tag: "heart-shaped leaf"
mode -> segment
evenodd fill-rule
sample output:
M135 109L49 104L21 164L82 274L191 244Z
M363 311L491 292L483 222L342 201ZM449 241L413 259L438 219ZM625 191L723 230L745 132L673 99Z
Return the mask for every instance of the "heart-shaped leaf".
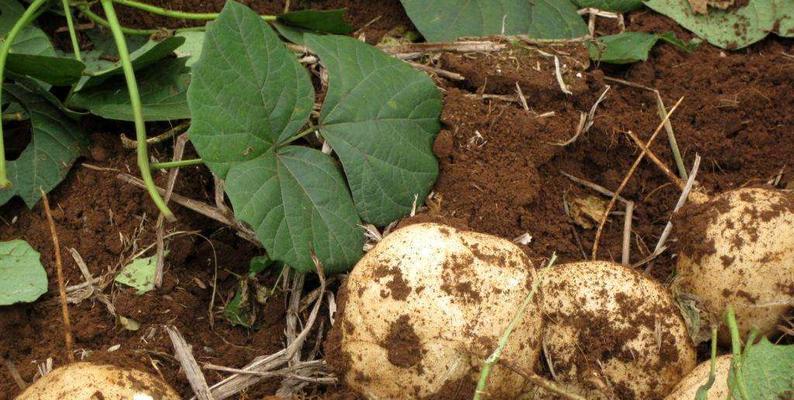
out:
M448 41L467 36L483 36L499 34L525 34L537 39L561 39L579 37L587 34L587 27L582 18L578 15L576 7L568 0L401 0L408 15L416 27L428 41Z
M46 98L39 95L33 90L16 83L4 85L4 90L10 99L21 104L29 116L32 127L32 138L30 143L17 159L7 163L7 173L13 187L0 190L0 204L4 204L15 195L19 195L31 209L40 199L40 188L47 191L57 186L66 175L72 164L80 154L86 142L85 136L77 125L54 104Z
M0 277L0 306L9 305L20 302L33 302L47 291L48 282L46 273L41 263L39 254L26 242L22 240L14 240L6 242L0 242Z
M193 117L190 133L192 142L206 164L219 176L225 177L230 167L237 163L257 158L268 152L277 144L296 134L306 123L314 102L314 92L307 72L261 18L248 8L230 0L226 5L218 18L207 31L200 59L193 65L193 79L188 90L188 101Z
M238 218L249 223L254 229L271 257L301 271L313 271L315 267L311 257L312 252L321 260L327 272L344 271L357 261L362 252L363 232L358 228L359 220L341 174L331 158L317 150L298 146L285 146L277 152L270 151L261 157L232 167L227 177L226 189Z
M187 98L186 94L190 80L189 69L185 66L186 58L180 59L167 59L136 74L142 105L144 121L158 121L182 119L190 118L190 111L187 105ZM88 88L72 94L67 101L68 106L89 111L93 114L109 119L133 121L134 118L125 80L121 77L116 77L97 86Z
M306 35L306 44L319 58L328 71L329 87L320 118L320 131L342 162L359 215L367 222L383 226L407 214L415 203L422 204L437 176L439 166L432 152L432 143L440 128L438 119L442 105L441 95L429 77L425 74L367 44L349 37Z
M279 40L274 31L252 10L231 0L207 31L200 59L193 66L193 79L188 91L188 101L192 115L191 140L204 161L217 174L226 178L226 190L232 203L236 217L252 226L271 257L301 271L313 271L315 267L311 255L315 254L328 272L349 268L361 255L364 233L358 228L359 220L343 178L333 159L327 155L312 149L286 145L307 122L314 102L314 92L307 72Z
M737 49L745 47L762 39L770 32L777 32L784 36L794 34L794 7L791 0L751 0L744 6L738 9L722 10L710 9L707 15L698 14L693 11L688 0L648 0L644 3L650 8L671 18L684 27L716 46L728 49Z

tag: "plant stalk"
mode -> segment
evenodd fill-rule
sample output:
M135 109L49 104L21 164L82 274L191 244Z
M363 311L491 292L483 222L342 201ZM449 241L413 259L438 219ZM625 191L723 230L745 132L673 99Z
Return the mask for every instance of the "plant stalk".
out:
M126 80L133 113L136 132L137 148L137 163L147 190L150 196L161 213L169 220L175 220L174 215L169 209L157 190L152 176L148 158L148 148L146 142L147 137L140 96L133 68L124 36L113 6L113 0L101 0L102 6L109 23L116 44Z
M5 65L12 45L18 35L26 26L30 24L37 14L37 12L48 0L34 0L15 24L8 33L0 49L0 104L2 104L2 87L4 80ZM0 123L0 189L10 188L11 184L7 177L4 145L2 123Z
M219 13L203 13L187 12L167 9L142 2L134 0L114 0L115 3L125 6L142 10L154 14L166 17L181 19L200 20L215 20L219 15ZM261 17L266 21L275 21L277 16L268 15L262 15Z
M743 357L740 335L738 329L738 325L736 321L735 312L732 305L728 305L726 316L726 322L728 326L731 339L732 357L731 368L732 372L735 377L735 382L742 400L753 400L749 397L744 380L741 373Z
M498 362L504 349L508 345L509 338L516 326L522 321L528 307L540 286L540 278L535 274L531 289L517 310L500 339L497 347L491 355L484 362L474 394L473 400L480 400L482 395L486 393L487 382L492 369ZM548 267L551 267L556 261L557 256L555 252L548 263Z
M77 36L69 3L69 0L62 0L63 9L66 20L72 46L76 61L82 61L79 42Z
M151 164L151 169L155 170L162 169L169 169L190 166L203 164L203 159L190 159L188 160L173 161L167 162L157 163Z
M76 6L85 17L97 24L105 27L110 28L110 22L90 10L88 6L82 5ZM121 31L126 34L133 35L149 36L164 31L161 29L139 29L120 26ZM191 31L201 31L205 29L202 25L198 27L190 27L174 29L168 31L176 33Z

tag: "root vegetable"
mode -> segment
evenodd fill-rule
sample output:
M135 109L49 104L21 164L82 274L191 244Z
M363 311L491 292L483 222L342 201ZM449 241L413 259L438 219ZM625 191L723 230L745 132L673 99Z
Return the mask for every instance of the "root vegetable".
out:
M518 247L508 241L488 235L463 231L437 224L418 224L403 228L387 236L355 266L340 293L338 316L326 345L326 359L347 385L370 399L399 399L452 398L471 399L483 360L493 351L517 309L529 293L536 274L531 262ZM539 355L541 319L536 296L520 323L516 326L501 358L524 371L533 371ZM487 397L494 399L513 399L522 392L526 381L519 374L497 365L492 371L488 382Z
M700 319L719 325L729 304L734 306L741 337L746 337L752 327L757 327L762 335L773 334L778 323L794 304L794 194L770 189L747 188L730 191L714 197L705 203L687 206L680 211L674 222L679 236L679 247L676 276L672 289L682 298L693 298L701 313ZM727 329L720 329L720 342L728 343L730 339Z
M707 383L710 372L710 360L700 364L683 379L678 383L673 391L665 400L692 400L696 398L697 390L703 385ZM708 399L728 399L730 393L728 385L728 376L731 364L731 355L725 355L717 358L715 371L716 378L712 386L708 392Z
M687 332L685 324L671 296L665 288L651 279L619 264L597 261L566 264L540 270L542 301L541 309L544 315L543 346L558 382L589 399L661 399L687 373L696 366L696 352ZM547 394L539 393L535 398L550 398Z
M16 398L16 400L59 400L63 399L78 400L91 400L95 399L116 400L150 400L154 399L165 400L179 400L180 396L169 386L158 378L147 373L137 370L106 365L101 365L85 362L79 362L56 369L37 381Z

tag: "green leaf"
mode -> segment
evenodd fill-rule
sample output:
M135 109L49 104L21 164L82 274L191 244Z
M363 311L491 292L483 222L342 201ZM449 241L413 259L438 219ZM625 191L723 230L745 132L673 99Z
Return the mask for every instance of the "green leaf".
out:
M587 44L591 60L615 64L624 64L647 60L650 51L659 40L665 41L686 51L690 51L694 47L676 38L675 33L669 32L662 34L655 34L639 32L624 32L619 34L604 36L598 38L592 43Z
M640 8L643 4L643 0L573 0L576 5L580 8L594 8L607 11L620 12L628 12Z
M188 103L193 116L190 134L192 142L206 164L219 176L225 177L230 167L241 162L254 159L267 153L277 144L295 135L306 122L313 106L314 92L307 72L297 61L267 24L252 10L231 0L225 6L217 20L209 26L200 59L193 65L193 79L188 90Z
M182 119L190 119L190 111L187 105L187 98L186 94L190 80L189 69L185 66L186 58L180 59L166 59L156 65L145 69L136 74L142 103L144 120L149 121L158 121ZM94 114L107 119L133 121L133 114L125 80L121 77L116 77L96 86L84 89L73 94L67 100L67 104L71 107L87 110Z
M87 142L85 136L79 127L53 103L45 97L19 84L6 84L4 88L9 97L23 106L30 117L32 128L32 138L30 143L17 159L7 163L7 172L13 186L8 189L0 190L0 204L4 204L15 195L19 195L31 209L40 199L40 188L48 192L61 182Z
M794 345L774 345L763 337L758 343L750 345L740 357L738 364L732 364L728 379L728 384L734 399L743 399L738 388L739 382L743 382L748 398L743 400L776 400L788 398L794 394Z
M131 287L137 290L138 295L144 294L154 289L155 285L155 279L157 260L157 255L149 257L134 259L131 263L122 268L121 272L115 277L115 282Z
M182 58L187 56L186 66L191 67L200 57L205 37L205 32L201 31L188 31L179 33L175 36L182 37L185 39L184 43L175 50L176 56Z
M6 242L0 242L0 289L0 306L9 305L20 302L33 302L46 292L48 284L46 272L40 261L40 255L26 242L22 240L14 240Z
M303 10L291 12L278 16L278 21L290 26L301 28L319 33L346 34L353 31L353 27L348 24L344 18L345 9L336 9L332 10Z
M232 167L227 177L227 191L237 217L251 225L271 257L275 260L281 260L291 267L304 272L315 271L315 266L310 256L313 252L323 264L326 272L337 272L347 269L356 262L362 253L363 233L358 227L359 221L342 176L331 157L316 150L297 146L288 146L280 149L277 154L271 150L259 158Z
M359 220L344 180L333 159L317 150L286 145L307 121L314 103L314 93L307 73L267 24L252 10L230 0L207 32L201 57L193 68L193 79L188 91L188 101L192 113L191 140L201 157L213 171L226 179L226 191L233 204L236 217L252 226L271 257L301 271L315 271L311 253L316 254L328 273L348 269L362 253L363 233L358 227Z
M276 21L271 23L271 26L286 40L290 42L295 44L304 45L304 35L307 31L302 29L286 25Z
M173 36L158 42L151 40L136 50L130 53L130 59L134 70L138 71L161 60L170 55L180 46L184 43L185 37ZM86 60L87 68L85 72L90 76L84 77L78 84L74 91L98 85L111 77L123 74L123 68L120 61L109 63L96 61L101 59L102 55L94 53L89 55Z
M775 33L780 36L785 37L794 37L794 1L788 0L774 0L776 9L777 24L775 24L776 29Z
M745 47L762 39L769 33L773 31L779 19L784 26L787 20L790 25L792 19L792 6L776 7L776 3L783 4L792 0L750 0L746 6L738 9L724 10L710 9L708 15L695 14L692 10L688 0L648 0L644 3L650 8L673 19L679 24L716 46L728 49L737 49Z
M439 117L442 105L441 94L427 75L365 43L348 37L307 35L306 43L319 57L329 74L329 86L320 118L320 131L342 162L359 215L366 221L378 225L385 225L407 214L415 203L421 204L435 181L439 166L432 152L432 143L440 128Z
M587 34L587 27L583 20L577 13L576 7L568 0L436 0L432 1L422 0L401 0L408 15L416 27L428 41L451 41L463 36L484 36L498 34L525 34L537 39L562 39L578 37Z
M14 72L32 77L53 85L60 86L70 85L80 80L85 65L81 62L71 58L46 56L27 54L19 54L9 53L6 65L9 71Z
M225 318L234 326L242 326L247 328L251 328L255 319L255 315L251 310L251 306L248 294L247 281L244 279L240 281L240 286L232 299L226 305L223 313Z
M253 276L257 274L274 265L274 261L269 258L270 257L266 256L257 256L252 258L249 263L249 276Z

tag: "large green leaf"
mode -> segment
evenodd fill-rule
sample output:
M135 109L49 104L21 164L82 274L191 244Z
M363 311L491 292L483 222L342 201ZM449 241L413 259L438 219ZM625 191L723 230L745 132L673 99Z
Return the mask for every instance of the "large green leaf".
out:
M173 36L160 41L150 40L139 48L130 53L130 60L134 70L139 70L155 63L170 55L185 42L185 37ZM91 53L86 59L87 68L85 72L90 76L85 77L80 81L75 90L81 90L89 87L98 85L111 77L123 74L123 68L120 60L109 64L100 59L104 56L96 53Z
M793 0L749 0L747 5L739 9L723 10L710 9L708 15L695 14L692 10L688 0L649 0L644 3L654 10L671 18L681 25L714 45L728 49L737 49L745 47L762 39L770 32L774 32L777 26L788 24L789 29L781 29L783 35L794 33L791 31L794 8L791 4Z
M190 79L189 69L185 66L186 58L178 59L165 59L156 65L140 71L136 74L143 110L143 116L146 121L158 121L190 118L190 112L188 107L186 94ZM133 121L133 114L125 80L121 77L116 77L94 87L87 88L73 94L67 101L68 106L89 111L93 114L109 119Z
M602 10L618 12L627 12L642 7L644 1L640 0L573 0L576 5L581 8L596 8Z
M252 226L271 257L276 260L281 260L292 267L302 271L313 271L315 267L311 257L313 251L328 272L345 270L357 261L362 251L363 232L357 226L359 221L343 179L331 157L316 150L298 146L286 146L277 152L269 151L261 157L232 167L227 177L227 192L235 210L235 215Z
M10 50L6 64L8 71L33 77L54 85L69 85L78 81L85 66L80 62L70 57L58 57L49 39L43 31L34 26L26 26L17 36ZM5 40L5 36L24 11L23 7L14 0L4 0L0 6L0 43Z
M48 283L46 273L41 263L39 255L28 243L22 240L13 240L6 242L0 242L0 291L0 306L23 302L33 302L47 291Z
M783 37L794 37L794 1L788 0L774 0L776 9L777 24L774 26L776 29L775 33Z
M201 31L188 31L179 33L176 35L185 39L184 43L175 50L176 56L181 58L186 57L188 61L184 64L188 67L191 67L200 57L205 37L205 32Z
M764 337L757 343L749 346L739 358L739 368L734 364L730 370L728 382L733 398L740 400L772 400L787 399L794 395L794 345L774 345ZM739 382L743 383L748 398L744 397L738 388Z
M277 144L296 134L306 122L313 106L314 94L307 72L261 18L248 8L230 0L226 5L218 18L207 31L200 59L193 65L193 79L188 90L188 101L193 117L190 133L192 142L206 164L219 176L225 177L230 167L237 163L257 158L268 152Z
M193 68L193 79L188 91L188 101L192 115L191 140L201 156L214 172L226 178L226 190L233 204L235 216L253 227L271 257L301 271L313 271L315 267L311 255L315 253L327 271L339 271L350 267L362 253L363 233L358 227L359 219L341 173L331 157L316 150L286 145L307 122L314 102L314 93L307 73L267 24L253 11L231 0L207 31L201 55Z
M329 75L329 86L320 118L320 131L342 162L359 214L365 221L384 226L408 213L415 201L420 204L428 193L437 176L438 166L431 149L433 141L440 128L438 119L442 105L441 95L429 77L425 74L365 43L348 37L306 35L306 45L319 56Z
M86 140L79 127L48 99L18 84L8 84L3 88L10 99L21 104L29 115L32 128L31 142L16 160L10 161L7 165L8 176L12 183L12 188L0 190L0 204L4 204L15 195L19 195L29 207L33 207L40 198L40 188L47 192L59 184L81 152Z
M401 0L408 15L427 41L449 41L466 36L484 36L496 34L526 34L532 37L542 39L559 39L579 37L587 34L587 28L582 18L577 14L577 8L568 0Z

